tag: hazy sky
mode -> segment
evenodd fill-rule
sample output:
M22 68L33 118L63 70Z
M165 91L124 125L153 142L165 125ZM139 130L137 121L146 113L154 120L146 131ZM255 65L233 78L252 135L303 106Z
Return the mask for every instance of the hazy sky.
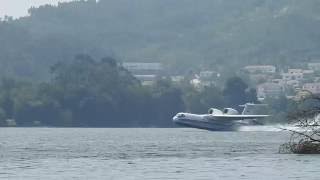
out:
M15 17L19 17L27 15L27 10L31 7L33 6L38 7L39 5L50 4L56 4L59 2L70 1L72 0L0 0L0 17L2 17L5 15L7 15Z

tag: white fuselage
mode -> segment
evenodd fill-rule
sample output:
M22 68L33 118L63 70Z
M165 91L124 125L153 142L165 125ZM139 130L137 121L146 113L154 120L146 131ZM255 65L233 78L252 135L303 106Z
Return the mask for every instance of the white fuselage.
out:
M218 109L212 108L208 109L208 114L202 114L180 113L176 114L173 118L173 122L180 125L192 127L197 128L217 131L232 130L237 130L238 126L249 125L259 125L263 124L257 120L262 119L267 117L270 115L260 115L255 112L262 108L265 108L266 104L257 104L247 103L240 106L244 108L241 114L237 110L230 108L224 108L222 111Z
M202 114L202 115L187 113L178 113L177 115L173 117L173 122L180 125L185 126L202 129L217 131L228 131L237 130L240 126L247 125L255 125L259 124L257 120L255 119L245 119L241 118L237 119L234 118L230 119L228 117L224 118L219 117L219 118L213 115L209 114Z

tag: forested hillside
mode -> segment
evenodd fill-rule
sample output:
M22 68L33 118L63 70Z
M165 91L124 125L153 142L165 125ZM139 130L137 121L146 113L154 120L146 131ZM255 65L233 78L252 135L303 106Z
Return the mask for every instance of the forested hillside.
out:
M77 54L88 54L95 58L112 56L123 61L161 62L179 72L184 72L191 64L195 67L206 66L223 69L250 63L284 65L291 63L320 59L320 0L243 0L239 1L213 0L102 0L98 2L92 0L58 4L57 7L47 5L29 10L30 16L14 20L5 17L0 24L0 75L24 77L35 80L46 80L49 76L49 67L56 62L71 59Z
M255 89L251 89L241 78L235 77L228 79L224 85L220 87L214 86L206 86L201 90L191 85L188 81L184 81L179 84L172 82L170 78L158 78L153 85L148 86L144 86L127 70L120 65L115 59L108 57L98 60L83 54L75 57L67 62L60 62L51 67L51 81L40 83L35 83L7 78L0 78L0 126L42 126L95 127L173 127L172 118L176 113L181 112L206 113L209 107L223 108L224 107L232 107L242 111L238 105L250 102L258 103ZM270 108L265 110L277 116L280 111L283 113L293 109L286 105L295 103L285 98L283 100L269 99ZM275 116L267 122L280 122L285 120Z

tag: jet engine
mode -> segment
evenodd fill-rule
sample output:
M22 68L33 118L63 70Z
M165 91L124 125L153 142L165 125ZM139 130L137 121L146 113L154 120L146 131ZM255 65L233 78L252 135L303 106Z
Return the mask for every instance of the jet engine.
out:
M237 110L230 108L226 108L223 110L223 114L230 115L239 115L239 112Z
M208 114L222 115L223 114L221 110L213 108L211 108L208 110Z

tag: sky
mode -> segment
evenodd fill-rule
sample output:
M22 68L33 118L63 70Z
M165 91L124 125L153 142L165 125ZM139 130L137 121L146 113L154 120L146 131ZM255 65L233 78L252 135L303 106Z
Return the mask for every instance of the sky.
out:
M36 7L46 4L56 4L59 2L72 1L70 0L0 0L0 17L2 17L6 15L11 16L12 16L15 18L19 18L19 17L28 15L28 9L33 6Z

